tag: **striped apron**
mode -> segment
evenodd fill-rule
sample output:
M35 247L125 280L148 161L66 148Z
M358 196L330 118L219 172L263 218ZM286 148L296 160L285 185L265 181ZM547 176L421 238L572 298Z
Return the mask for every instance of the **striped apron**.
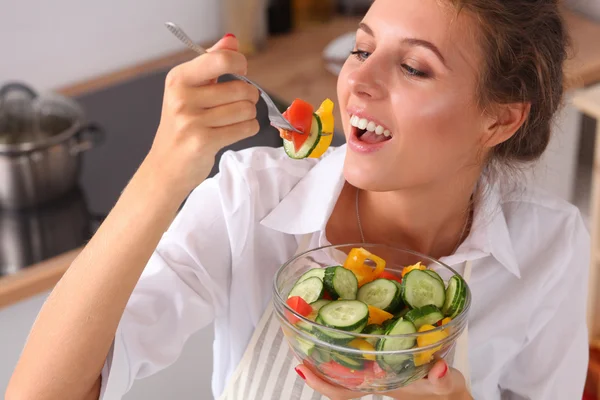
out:
M229 381L219 400L327 400L327 398L309 387L301 377L295 372L294 367L299 364L282 333L281 326L276 316L270 301L254 332L241 360ZM459 370L463 375L470 393L470 375L467 344L468 340L468 325L456 342L453 367ZM296 254L306 251L309 246L311 235L306 235L301 238ZM394 400L387 396L369 394L360 398L364 400ZM471 262L467 260L463 277L468 282L471 270Z

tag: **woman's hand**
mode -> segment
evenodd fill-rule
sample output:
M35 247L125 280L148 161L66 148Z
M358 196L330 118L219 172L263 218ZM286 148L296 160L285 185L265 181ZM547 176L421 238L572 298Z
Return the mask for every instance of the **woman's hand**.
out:
M442 399L453 400L473 400L467 390L464 377L459 371L448 367L445 361L440 360L433 367L426 378L394 391L380 394L393 398L404 400L438 400ZM364 395L364 393L355 392L337 387L325 382L314 374L305 365L300 365L295 368L299 375L305 379L307 384L313 389L332 400L343 400L358 399Z
M245 56L237 51L238 45L236 37L227 36L222 39L205 54L172 69L167 76L160 124L152 147L145 161L146 169L150 168L153 174L160 176L160 182L169 190L186 195L205 179L212 169L217 152L224 147L257 133L260 125L256 119L256 104L259 98L258 89L242 81L216 82L219 76L230 73L246 74L247 62Z

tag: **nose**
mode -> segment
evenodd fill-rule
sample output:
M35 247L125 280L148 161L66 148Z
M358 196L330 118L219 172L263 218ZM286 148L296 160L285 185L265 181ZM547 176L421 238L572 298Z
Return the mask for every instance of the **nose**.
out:
M384 98L387 92L385 81L386 75L386 71L377 64L372 55L370 58L365 61L356 69L348 75L348 80L351 91L354 95L361 98L374 100Z

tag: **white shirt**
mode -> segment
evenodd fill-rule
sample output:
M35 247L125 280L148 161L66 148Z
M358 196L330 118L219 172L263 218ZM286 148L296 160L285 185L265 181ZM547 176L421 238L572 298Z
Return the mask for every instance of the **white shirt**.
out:
M102 374L102 399L117 400L130 388L135 378L144 378L164 368L176 361L188 336L215 321L213 395L218 398L240 360L256 326L271 298L272 280L277 269L295 253L300 236L313 233L314 246L325 243L324 229L344 183L343 168L346 146L329 151L322 159L290 160L280 148L256 148L223 154L220 164L220 172L194 190L153 254L128 303ZM469 351L473 396L479 400L509 399L574 400L582 397L588 359L588 342L585 316L590 245L589 236L578 210L570 204L531 189L509 190L508 186L499 182L488 186L488 193L476 207L471 232L455 254L440 260L462 272L464 261L472 260L471 288L473 297L469 320Z

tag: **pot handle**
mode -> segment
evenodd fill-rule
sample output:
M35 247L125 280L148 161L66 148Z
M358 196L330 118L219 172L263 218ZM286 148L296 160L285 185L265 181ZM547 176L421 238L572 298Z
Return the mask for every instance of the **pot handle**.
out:
M14 91L19 91L27 93L32 100L38 97L37 92L30 87L25 84L18 82L10 82L0 87L0 99L3 99L9 92Z
M76 136L78 138L78 142L72 146L71 145L70 151L72 155L76 155L83 152L87 151L103 143L105 139L105 132L102 127L95 123L88 123L81 128Z

